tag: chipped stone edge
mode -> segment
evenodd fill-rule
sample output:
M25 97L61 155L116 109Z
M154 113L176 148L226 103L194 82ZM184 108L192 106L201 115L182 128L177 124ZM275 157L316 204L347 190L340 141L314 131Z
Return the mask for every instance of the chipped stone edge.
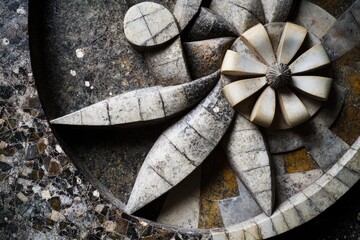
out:
M230 226L224 229L211 230L210 233L213 240L227 240L250 239L266 239L283 233L301 225L309 221L317 216L332 205L350 189L356 182L360 180L360 136L346 153L340 158L336 164L331 168L319 179L280 205L274 213L269 217L264 214L261 214L253 218L235 225ZM319 198L319 194L324 194L329 196L327 199ZM351 180L347 178L349 171L352 175ZM318 209L319 204L322 204L322 209ZM343 180L346 175L346 182Z

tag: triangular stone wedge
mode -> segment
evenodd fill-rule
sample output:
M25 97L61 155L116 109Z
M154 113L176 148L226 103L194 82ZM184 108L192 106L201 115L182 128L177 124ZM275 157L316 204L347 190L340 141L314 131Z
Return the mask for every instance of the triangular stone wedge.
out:
M72 125L97 126L103 126L118 125L134 123L145 123L149 121L161 119L172 116L187 109L200 101L213 87L220 78L220 71L216 72L198 80L191 82L175 86L163 87L154 87L141 89L118 95L64 116L50 121L51 124Z
M166 192L179 183L200 165L216 146L229 127L234 115L234 110L229 106L227 101L221 93L222 84L220 80L218 84L214 89L195 109L161 134L148 154L139 172L129 199L125 209L126 212L131 214L146 205Z
M291 86L292 86L299 90L303 93L317 100L322 101L326 101L328 98L331 88L332 84L332 80L331 78L316 76L292 76L292 80L290 82Z
M177 0L174 9L173 14L177 21L181 31L184 30L191 20L195 17L199 10L202 2L202 0Z
M232 130L225 140L225 149L230 164L240 180L242 181L254 198L264 212L269 216L272 214L274 205L274 182L270 164L270 157L263 137L257 126L238 114L237 116Z
M265 75L267 70L267 66L266 65L259 62L255 59L245 55L243 55L234 51L230 50L228 50L225 55L221 69L222 74L234 76L258 76Z
M190 26L189 30L184 37L185 42L193 41L197 41L223 37L239 37L237 30L229 23L222 17L218 15L211 10L207 8L201 8L199 15L196 19L192 26Z
M266 20L268 23L275 22L283 22L287 19L292 6L293 0L261 0L263 7L265 15Z
M265 127L269 127L273 122L275 116L276 106L276 94L274 89L268 86L260 96L257 101L252 111L250 119L253 122L261 126Z
M293 75L294 74L305 73L325 66L329 64L330 64L330 60L325 49L324 48L322 44L319 44L311 48L303 54L290 65L289 67Z
M287 22L284 29L279 45L277 53L277 60L279 63L288 64L294 57L300 48L304 41L307 34L307 29L301 26L291 23Z
M231 83L227 85L223 88L223 91L231 106L233 107L240 103L254 94L264 87L267 84L266 77L260 77L262 78L257 78L241 80Z
M275 55L273 49L270 39L266 30L262 24L258 24L250 29L243 33L240 37L246 44L252 48L263 61L269 65L275 64L276 60Z
M286 88L283 88L278 90L278 99L282 113L283 116L286 122L289 127L294 127L304 122L310 118L310 115L303 103L301 101L290 89Z

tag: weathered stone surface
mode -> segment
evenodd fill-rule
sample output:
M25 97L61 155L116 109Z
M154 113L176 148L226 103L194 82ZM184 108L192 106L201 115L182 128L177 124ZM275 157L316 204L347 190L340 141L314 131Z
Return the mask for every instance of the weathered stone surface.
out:
M312 219L317 216L320 212L319 211L313 203L312 205L312 203L304 193L300 192L299 193L289 199L289 201L291 201L299 215L301 219L305 222L306 222Z
M181 31L182 31L195 16L198 12L200 8L202 1L203 0L177 0L173 12L173 14L177 21Z
M218 15L211 10L207 8L201 7L199 15L196 19L185 36L185 41L197 41L215 38L226 37L237 37L238 33L236 29L221 16Z
M334 17L323 9L318 6L317 5L305 0L300 2L300 4L294 22L304 27L314 34L319 38L322 38L333 24L336 22L336 18Z
M276 198L280 204L281 203L284 202L289 198L293 196L313 183L323 175L323 171L319 169L300 173L294 173L282 175L276 177L276 186L278 186L276 190Z
M161 45L177 36L179 33L179 31L174 17L168 9L161 5L156 3L150 2L144 2L133 6L128 10L125 16L124 21L124 29L125 35L128 41L132 44L136 46L143 47L151 47Z
M235 2L231 0L213 0L210 5L210 10L211 8L214 12L223 17L238 30L238 34L241 34L246 30L255 25L259 22L254 15L253 15L247 10L239 5Z
M226 153L230 164L239 178L249 190L261 208L267 215L271 215L273 210L274 200L273 177L270 168L270 159L263 137L258 129L253 124L243 117L239 115L237 115L232 131L226 139Z
M237 38L231 47L231 51L232 50L236 52L240 53L248 58L250 58L254 59L258 62L262 62L261 58L254 53L250 47L243 42L240 37L238 38Z
M261 126L265 127L269 127L273 122L275 116L276 110L276 93L274 89L269 86L262 93L257 100L251 113L250 120L255 123Z
M163 87L154 87L137 90L116 96L100 102L70 114L50 121L52 124L75 125L99 126L116 125L150 121L171 116L185 110L201 100L211 89L219 78L219 72L212 74L192 82L175 86Z
M167 85L170 83L175 84L179 84L191 81L190 73L189 73L187 64L184 55L180 38L178 38L170 45L162 48L155 51L149 51L145 53L145 58L148 65L150 69L153 73L158 79L158 83L163 85Z
M330 58L332 62L345 54L359 44L360 40L360 19L359 15L360 9L360 2L357 1L347 10L329 30L322 39L325 48Z
M192 77L196 79L205 76L214 72L221 68L222 61L227 49L229 48L235 39L233 38L215 38L217 39L203 40L205 41L185 42L184 45L184 49L187 59L189 66L190 72Z
M305 94L315 99L322 101L326 101L328 98L332 84L332 79L330 78L315 76L293 76L290 83L291 85Z
M157 221L161 223L180 227L185 228L192 228L197 229L199 221L200 201L200 188L201 172L202 171L198 170L193 172L193 173L177 186L169 192L161 211L157 219Z
M271 1L265 0L261 0L263 7L265 15L266 21L269 22L283 22L287 19L289 12L290 12L293 1L291 0L277 0Z
M211 152L215 147L231 123L234 112L227 103L221 92L221 80L209 96L191 112L168 129L160 136L148 154L139 173L125 210L130 213L136 211L161 195L180 182L194 170ZM203 118L200 120L207 124L195 125L194 122L195 116L208 111L210 114L208 119ZM206 137L209 134L217 136L215 139Z
M233 225L237 224L256 216L262 212L259 206L254 199L251 194L240 180L238 180L238 183L240 195L241 196L228 199L222 200L218 202L220 211L225 228Z

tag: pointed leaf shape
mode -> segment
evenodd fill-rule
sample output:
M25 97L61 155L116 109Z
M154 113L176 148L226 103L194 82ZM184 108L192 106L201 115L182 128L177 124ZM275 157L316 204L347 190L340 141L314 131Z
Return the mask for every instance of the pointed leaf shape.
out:
M71 125L102 126L117 125L133 123L144 123L150 121L172 116L192 106L203 98L213 87L220 76L220 71L217 72L192 82L175 86L165 87L154 87L137 90L119 95L89 106L75 112L53 120L50 122L54 124Z
M332 84L332 80L331 78L316 76L293 76L291 81L291 85L305 94L315 99L322 101L326 101L328 98L331 88Z
M267 32L262 24L258 24L245 32L241 35L241 39L249 46L253 49L262 60L269 65L273 65L276 61L275 56L271 42Z
M289 89L285 88L278 90L278 96L279 102L283 116L286 122L289 127L294 127L302 123L310 118L310 114L308 112L306 108L299 98Z
M251 114L250 120L255 123L261 126L265 127L269 127L272 123L274 119L276 107L276 96L275 91L273 88L269 87L264 90L264 91L260 96L257 101L255 105Z
M307 34L307 29L301 26L291 23L287 22L284 29L279 45L277 53L277 59L279 63L281 63L288 64L294 57L300 48L304 41Z
M303 54L290 65L289 67L292 73L292 74L296 74L303 73L320 68L329 64L330 60L322 44L318 44L307 51Z
M126 207L125 212L132 213L141 208L163 194L183 180L187 176L197 167L201 164L212 151L218 143L228 128L232 120L234 113L233 109L228 105L227 101L221 93L221 81L202 103L191 112L168 129L160 136L148 154L141 168Z
M189 42L190 41L197 41L210 39L222 37L238 37L239 35L236 29L222 17L218 15L211 10L207 8L202 7L199 14L194 23L190 28L188 32L185 36L185 41Z
M265 75L267 70L267 66L248 56L244 55L241 54L231 50L228 50L225 55L221 69L222 74L236 76L250 76Z
M257 92L261 89L267 84L266 77L260 77L262 78L258 78L241 80L231 83L227 85L223 88L223 91L231 106L233 107L240 103Z
M238 114L235 120L234 127L226 139L225 146L228 159L231 166L239 178L244 184L255 199L256 201L265 213L270 216L273 211L274 201L274 189L273 178L270 166L270 155L268 154L264 139L257 126Z
M294 0L261 0L265 14L266 21L270 23L273 22L284 22L288 17L293 1Z
M185 29L185 28L188 24L195 16L198 12L200 8L202 0L177 0L174 9L173 14L177 21L181 31Z

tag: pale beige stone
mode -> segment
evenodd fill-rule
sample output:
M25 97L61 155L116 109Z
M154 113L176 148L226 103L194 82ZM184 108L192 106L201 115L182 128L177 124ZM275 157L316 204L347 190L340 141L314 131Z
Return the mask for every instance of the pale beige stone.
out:
M313 184L301 191L311 200L311 201L321 213L322 212L324 211L329 207L336 201L334 197L331 195L323 188L317 184Z
M272 218L270 218L264 214L260 214L260 215L254 218L254 220L258 227L260 234L263 239L266 239L277 235L277 233L274 227L274 225L271 219Z
M293 204L292 204L289 200L283 203L279 206L279 210L281 211L286 223L286 224L289 228L290 229L294 228L302 224L303 222L296 210Z
M231 106L233 107L240 103L254 94L264 87L267 83L265 76L260 78L248 79L236 81L227 85L223 88L223 92L228 100Z
M241 54L231 50L228 50L224 58L223 63L221 69L222 74L236 76L248 76L265 75L268 67L255 59Z
M260 96L257 101L252 111L250 118L251 121L261 126L265 127L269 127L273 122L275 114L276 106L276 94L274 89L268 86Z
M301 26L288 22L287 22L284 29L283 33L281 37L277 52L277 59L278 63L282 63L287 64L291 61L298 51L302 45L304 41L307 34L307 29Z
M317 100L323 101L327 101L331 88L332 84L332 80L331 78L316 76L292 76L291 85L302 92Z
M183 30L196 15L200 8L202 0L177 0L174 9L173 14L176 19L181 30Z
M289 228L287 224L281 211L280 210L276 210L271 216L271 220L272 220L275 231L279 234L286 232L290 229Z
M325 49L324 48L322 44L319 44L311 48L292 63L289 67L291 70L292 74L296 74L309 72L309 71L318 69L327 65L330 64L330 60Z
M299 192L294 196L289 199L292 203L303 221L306 222L312 219L317 216L320 212L319 211L314 204L312 204L305 194L301 192Z
M240 36L240 37L246 44L252 48L263 61L269 65L275 64L276 60L272 46L272 45L267 32L262 24L259 24L249 29Z

